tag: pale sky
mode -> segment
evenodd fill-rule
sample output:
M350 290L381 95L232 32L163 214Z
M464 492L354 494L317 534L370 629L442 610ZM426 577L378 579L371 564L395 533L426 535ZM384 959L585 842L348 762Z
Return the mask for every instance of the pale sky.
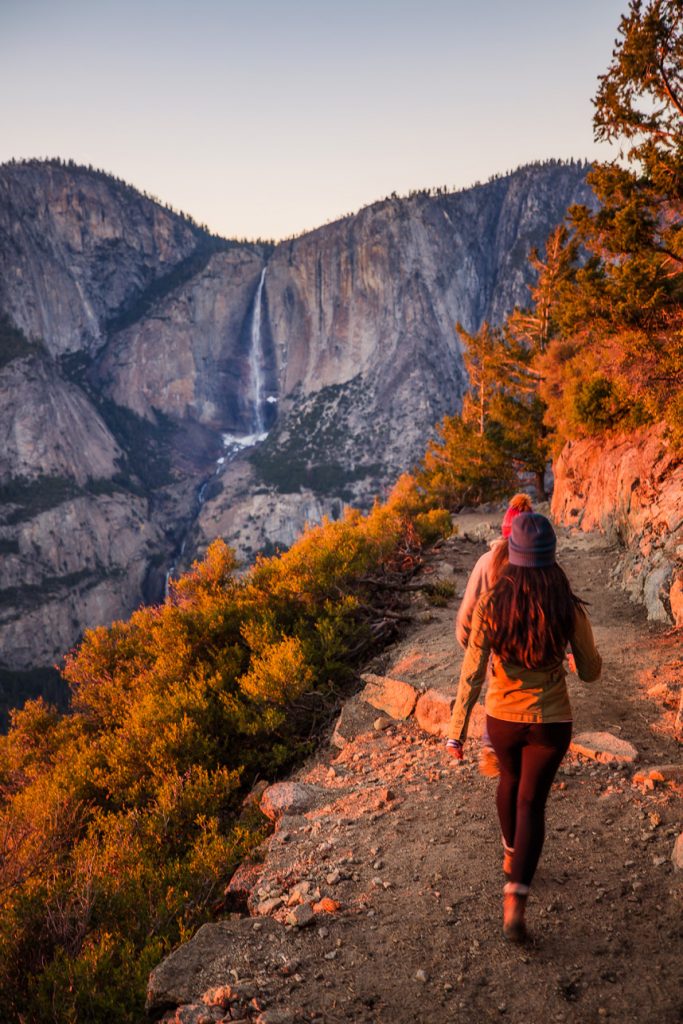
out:
M628 0L324 0L45 0L0 0L0 159L57 156L105 169L184 211L224 236L279 238L317 226L386 195L434 185L464 187L537 158L607 158L608 152L593 143L591 98L609 62L619 20Z

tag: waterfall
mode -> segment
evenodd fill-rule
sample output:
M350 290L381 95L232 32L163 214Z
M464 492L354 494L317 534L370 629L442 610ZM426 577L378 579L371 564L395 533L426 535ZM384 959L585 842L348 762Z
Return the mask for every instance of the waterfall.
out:
M266 439L267 433L264 412L265 403L277 403L277 398L273 396L264 399L265 386L264 369L265 359L262 342L262 308L266 269L265 265L261 273L254 299L250 335L249 371L252 411L249 434L241 435L222 433L223 450L215 465L213 476L220 474L225 464L231 462L244 448L250 448ZM165 576L164 597L169 598L170 584L175 575L177 564L183 557L190 532L201 511L211 477L201 482L197 490L195 508L192 518L188 521L182 541Z
M250 371L253 407L252 424L252 432L258 439L262 439L265 432L265 424L263 412L263 399L264 385L263 368L264 358L261 334L262 295L266 276L266 266L261 273L255 297L251 329L250 362Z

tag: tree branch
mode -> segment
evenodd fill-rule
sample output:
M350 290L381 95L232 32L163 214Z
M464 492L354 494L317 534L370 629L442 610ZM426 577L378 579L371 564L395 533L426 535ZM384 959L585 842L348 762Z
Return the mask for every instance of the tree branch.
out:
M668 96L670 101L683 118L683 105L674 92L670 84L664 67L663 60L659 61L658 66L666 95Z

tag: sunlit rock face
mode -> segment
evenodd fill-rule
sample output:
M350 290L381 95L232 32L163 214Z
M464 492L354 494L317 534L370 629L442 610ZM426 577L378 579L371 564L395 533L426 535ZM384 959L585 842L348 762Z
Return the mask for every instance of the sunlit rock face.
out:
M86 169L34 162L0 168L0 323L1 355L0 547L6 553L0 577L0 667L22 668L50 663L78 640L83 629L129 613L138 603L162 598L167 569L179 571L216 536L226 537L246 559L262 547L290 545L306 523L340 515L345 502L366 506L419 458L437 420L459 408L466 384L455 323L474 331L485 318L495 323L527 296L529 246L541 244L572 202L590 200L583 166L534 166L459 194L384 200L343 220L277 246L238 244L217 238L117 180Z
M683 625L683 468L679 454L670 445L664 423L629 434L583 439L566 444L555 464L555 483L551 511L558 522L585 531L601 530L623 546L622 552L615 560L612 579L624 587L634 601L643 602L651 620Z

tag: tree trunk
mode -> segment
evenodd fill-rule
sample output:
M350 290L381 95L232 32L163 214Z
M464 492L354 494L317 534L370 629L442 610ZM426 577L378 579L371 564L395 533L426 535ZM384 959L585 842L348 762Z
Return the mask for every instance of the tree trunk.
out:
M535 470L535 483L538 494L539 501L544 501L548 498L545 489L545 470Z

